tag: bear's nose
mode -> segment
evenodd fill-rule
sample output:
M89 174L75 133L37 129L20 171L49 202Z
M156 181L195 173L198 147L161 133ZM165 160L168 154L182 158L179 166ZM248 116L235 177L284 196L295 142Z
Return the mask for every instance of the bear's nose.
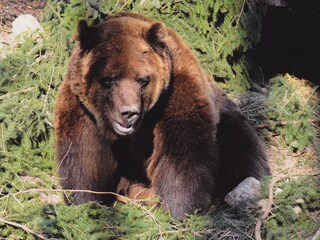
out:
M136 108L132 107L123 107L120 112L123 119L128 122L132 124L137 120L139 116L139 112Z

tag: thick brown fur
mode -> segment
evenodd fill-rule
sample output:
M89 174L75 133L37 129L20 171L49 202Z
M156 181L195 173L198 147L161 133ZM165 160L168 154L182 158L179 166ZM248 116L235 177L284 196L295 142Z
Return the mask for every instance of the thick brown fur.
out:
M75 48L70 59L67 77L61 86L55 112L56 149L61 182L63 189L88 189L96 191L116 191L140 198L155 195L160 197L164 206L168 207L172 216L176 219L183 219L186 213L193 213L196 209L207 210L213 198L224 195L245 178L251 176L258 178L270 174L269 167L263 145L238 108L202 69L195 55L179 36L163 24L133 13L121 13L110 17L98 25L89 26L83 20L79 23L76 37L79 43ZM87 193L75 193L72 200L77 204L93 200L110 204L115 200L109 195L95 195Z

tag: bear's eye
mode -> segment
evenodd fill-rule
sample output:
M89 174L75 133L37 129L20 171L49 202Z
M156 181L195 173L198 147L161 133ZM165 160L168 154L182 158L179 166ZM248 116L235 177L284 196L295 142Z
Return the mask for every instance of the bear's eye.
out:
M141 87L145 87L150 83L151 77L149 76L144 76L146 77L142 77L138 79L139 83L140 83Z
M114 83L116 79L117 78L113 77L107 76L109 77L105 77L102 79L102 83L107 87L111 87Z

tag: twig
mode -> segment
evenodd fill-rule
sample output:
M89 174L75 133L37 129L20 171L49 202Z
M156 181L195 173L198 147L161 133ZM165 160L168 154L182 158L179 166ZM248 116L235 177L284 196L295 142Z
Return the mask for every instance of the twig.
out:
M5 44L6 45L10 45L11 44L10 41L9 41L5 39L1 39L1 43Z
M44 122L48 124L51 128L54 128L53 123L52 125L52 121L51 123L48 119L44 119Z
M253 238L245 232L242 230L235 224L226 217L224 213L223 216L228 223L229 221L229 223L243 234L247 236L245 237L249 237L248 238L253 240Z
M3 123L0 124L1 128L1 137L2 147L1 152L6 152L5 138L4 131Z
M15 92L9 92L1 96L0 95L0 100L3 100L10 97L15 94L26 93L34 89L34 87L30 87L30 88L23 89Z
M50 240L41 234L39 234L30 229L25 226L18 223L6 220L2 218L0 218L0 222L5 223L3 224L11 225L11 226L19 228L23 230L28 233L33 235L40 239L46 240Z
M70 143L68 147L67 151L61 160L57 168L56 174L57 174L60 168L67 156L70 150L71 150L72 143L70 140Z
M77 192L94 194L99 195L113 195L121 202L126 204L131 203L135 205L137 205L141 206L137 203L142 202L148 202L151 200L147 199L136 199L132 200L132 199L117 193L113 192L102 192L89 190L71 189L39 189L33 188L35 189L30 189L13 193L6 194L5 196L0 197L0 200L11 197L16 197L14 196L25 194L37 192L63 192L61 193L68 192L73 192L77 193ZM143 209L147 211L149 210L145 209ZM0 193L1 195L1 191Z
M52 73L50 79L50 84L49 82L45 97L42 104L42 111L44 111L45 105L46 104L48 100L48 96L51 88L50 87L52 84L54 76L54 73L56 68L54 67L53 66Z
M286 126L289 124L298 124L302 122L303 121L278 121L280 122L275 122L275 124L277 127L281 127ZM258 129L261 129L270 128L270 125L272 124L259 124L261 125L256 125L257 130ZM320 122L320 119L313 119L308 121L310 122L308 123L312 124L316 124Z
M187 232L188 232L194 235L194 236L201 237L201 235L200 234L196 232L191 229L187 229L185 228L183 229L171 230L160 232L159 233L160 236L168 234L178 233L182 233L180 234Z
M297 174L289 175L288 178L297 177L303 177L312 176L316 176L320 175L320 172L313 172L315 173Z
M13 197L18 195L30 193L37 192L81 192L94 194L101 195L109 195L107 194L113 195L117 197L122 197L126 198L126 197L116 193L112 192L101 192L89 190L81 190L75 189L77 190L67 189L27 189L29 190L19 191L20 192L6 194L6 195L0 198L0 200L7 198L12 196ZM132 199L128 199L129 202Z
M149 212L150 211L146 208L137 203L138 202L142 202L147 201L149 200L133 200L125 196L112 192L101 192L89 190L84 190L74 189L76 190L68 189L27 189L29 190L19 191L20 192L6 194L6 195L0 198L0 200L2 200L11 197L15 197L18 195L37 192L63 192L61 193L68 192L77 192L94 194L99 195L114 195L120 202L125 203L131 203L136 206L140 207L142 209L147 212Z
M312 239L313 240L318 240L320 237L320 228L319 228Z
M281 180L284 176L279 176L274 178L273 178L270 184L269 185L269 191L268 204L263 214L259 219L256 224L255 229L255 236L256 240L262 240L261 235L261 228L263 223L268 217L272 209L273 203L273 189L276 183Z
M51 7L50 8L55 14L59 20L60 22L62 19L60 15L54 8L51 4L47 4L47 6Z
M243 1L243 2L239 16L237 20L235 28L237 28L238 25L240 21L240 19L243 13L246 1L246 0Z

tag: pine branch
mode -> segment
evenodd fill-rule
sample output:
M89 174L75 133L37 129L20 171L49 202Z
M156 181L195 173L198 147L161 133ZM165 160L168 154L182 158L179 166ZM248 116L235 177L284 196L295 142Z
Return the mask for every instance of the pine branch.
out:
M34 87L30 87L25 89L24 89L16 91L17 92L9 92L1 96L0 95L0 100L4 100L4 99L12 97L14 95L23 94L21 93L26 93L34 89Z
M143 210L147 216L151 219L158 228L159 233L158 234L163 237L162 235L166 232L164 228L161 224L161 222L151 211L151 210L140 204L138 203L141 202L145 202L145 201L149 202L149 200L147 199L137 200L133 200L125 196L112 192L101 192L88 190L84 190L58 189L28 189L28 190L16 192L17 193L10 193L0 198L0 201L5 199L9 197L16 197L17 195L28 194L26 193L45 192L81 192L93 194L103 195L108 194L116 196L116 197L120 202L125 203L129 203ZM153 205L156 206L156 204Z
M50 240L41 234L39 234L28 228L24 225L14 222L6 220L2 218L0 218L0 222L1 222L8 225L18 228L22 229L23 231L28 232L28 233L33 235L40 239L46 240Z
M276 176L274 176L270 184L269 185L269 190L268 203L262 215L258 220L256 223L255 230L255 236L256 240L262 240L261 235L261 228L264 222L265 221L266 221L268 217L271 212L273 204L274 204L273 200L274 194L274 190L275 184L282 180L282 179L295 177L302 176L318 176L320 173L320 172L314 172L316 173L311 173L306 175L300 174L284 174Z

